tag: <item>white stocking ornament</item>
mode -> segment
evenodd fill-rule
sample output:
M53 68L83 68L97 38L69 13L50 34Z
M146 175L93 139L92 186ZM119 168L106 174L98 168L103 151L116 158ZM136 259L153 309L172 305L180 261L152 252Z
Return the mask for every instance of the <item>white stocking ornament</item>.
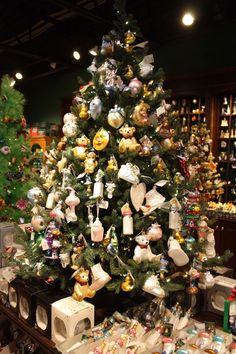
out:
M111 279L110 275L106 272L103 269L100 263L97 263L91 267L92 279L92 283L90 286L91 289L97 291L99 290L107 284Z
M189 258L187 254L183 251L178 241L171 236L168 241L168 254L170 258L172 258L175 264L176 265L180 267L185 265L189 262Z

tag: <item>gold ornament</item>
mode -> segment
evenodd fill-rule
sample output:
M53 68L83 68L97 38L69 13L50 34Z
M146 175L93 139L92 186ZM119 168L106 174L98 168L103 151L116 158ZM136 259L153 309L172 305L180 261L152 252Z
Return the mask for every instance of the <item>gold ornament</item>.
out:
M77 146L72 149L73 155L77 158L81 160L85 160L86 157L88 153L88 144L90 144L90 140L84 135L76 139Z
M135 123L139 126L148 125L149 123L149 118L147 112L150 108L150 106L142 101L142 102L137 105L134 109L134 111L132 115L132 117Z
M106 171L109 172L117 171L118 169L118 164L116 159L114 155L112 155L108 161L108 166L106 167Z
M12 157L11 162L13 164L17 163L16 162L16 157Z
M135 34L129 30L125 33L125 37L124 41L126 45L127 44L129 45L134 43L136 39Z
M179 244L183 244L185 241L185 240L179 231L176 231L175 234L175 239L177 240Z
M188 294L193 295L198 293L199 291L199 289L195 286L191 286L186 289Z
M64 135L64 137L62 137L60 141L57 145L57 149L60 151L64 149L67 141L67 139Z
M123 135L123 137L119 143L119 151L120 153L133 152L138 152L140 149L140 144L138 144L136 139L133 135L137 128L128 126L128 124L126 124L119 129L119 133Z
M161 143L162 147L167 150L169 150L172 146L173 143L171 139L167 138L161 141Z
M149 156L151 153L151 149L153 145L153 144L150 139L149 139L147 135L145 135L140 139L139 140L141 144L141 149L139 153L140 156Z
M89 118L89 114L87 105L84 103L81 104L80 114L79 112L79 117L84 120L88 119Z
M104 128L100 128L98 132L95 135L93 141L93 147L98 151L104 150L108 144L109 142L109 134Z
M114 128L117 129L121 127L124 122L124 118L125 114L124 110L116 105L115 105L114 109L110 109L110 110L108 114L107 120L109 125Z
M152 95L152 91L148 89L148 87L145 83L143 86L143 97L145 98L146 97L150 97Z
M132 67L131 65L128 65L126 69L126 73L124 75L125 78L129 80L133 78L134 76L133 72Z
M96 154L93 152L89 152L86 157L84 163L85 169L85 173L91 174L94 173L95 168L97 167Z
M129 292L133 290L134 288L134 281L130 274L127 274L127 275L124 280L121 284L121 289L125 292Z

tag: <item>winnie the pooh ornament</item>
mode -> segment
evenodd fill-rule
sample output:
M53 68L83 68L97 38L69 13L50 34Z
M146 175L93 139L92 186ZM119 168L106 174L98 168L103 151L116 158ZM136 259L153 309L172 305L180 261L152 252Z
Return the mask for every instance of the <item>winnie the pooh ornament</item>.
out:
M81 267L73 274L76 280L76 282L74 285L74 290L72 295L73 299L79 301L83 301L84 298L91 298L95 296L96 292L96 291L91 289L89 283L88 284L89 278L89 270L86 270L82 267Z

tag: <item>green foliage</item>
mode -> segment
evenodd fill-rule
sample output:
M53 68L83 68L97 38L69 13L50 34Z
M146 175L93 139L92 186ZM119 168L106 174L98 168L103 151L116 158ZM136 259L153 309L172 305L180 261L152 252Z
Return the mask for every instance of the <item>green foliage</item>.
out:
M1 168L0 173L0 220L7 220L19 222L20 217L25 219L25 222L30 217L27 199L27 192L33 184L31 173L27 164L27 160L30 152L29 145L26 139L25 123L25 119L23 116L23 105L25 102L24 96L12 86L13 80L7 74L1 79L0 98L0 164Z

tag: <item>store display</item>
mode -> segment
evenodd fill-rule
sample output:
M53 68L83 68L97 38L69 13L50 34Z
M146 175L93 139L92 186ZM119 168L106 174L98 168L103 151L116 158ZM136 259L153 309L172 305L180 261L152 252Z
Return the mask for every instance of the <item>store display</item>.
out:
M218 113L220 130L217 139L219 162L220 171L223 179L227 181L225 187L225 191L221 202L235 202L234 188L236 180L236 176L234 166L233 168L236 157L235 149L236 129L235 104L235 99L236 95L233 93L228 94L218 98L220 107Z

